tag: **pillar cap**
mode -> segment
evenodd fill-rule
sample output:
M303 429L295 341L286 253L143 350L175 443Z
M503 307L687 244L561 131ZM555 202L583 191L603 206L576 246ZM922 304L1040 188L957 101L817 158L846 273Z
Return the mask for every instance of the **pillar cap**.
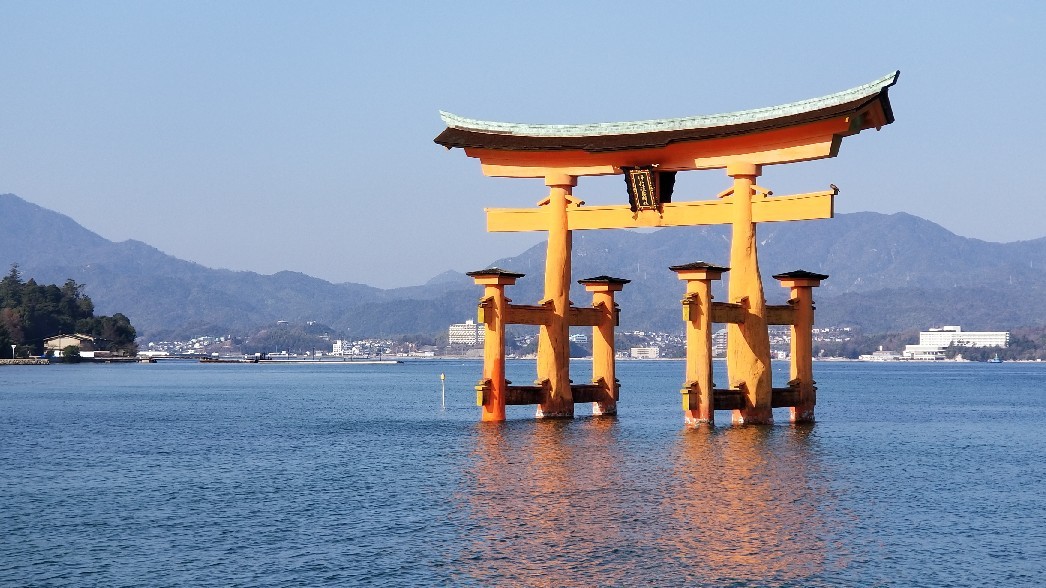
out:
M525 276L525 274L512 272L496 267L492 267L484 269L468 272L465 274L471 277L492 276L502 276L516 278L521 278Z
M605 275L601 275L595 277L578 280L578 283L586 287L586 290L592 292L610 292L621 291L625 284L631 283L631 280L622 278L613 277Z
M729 271L729 267L718 266L701 261L668 267L670 270L676 272L680 280L693 281L704 281L719 280L724 272Z
M466 272L466 275L473 278L477 284L487 284L492 285L496 284L505 285L514 285L516 280L525 276L525 274L512 272L496 267L492 267L481 270Z
M772 278L779 280L824 280L830 277L827 275L800 269L794 271L773 275Z
M790 288L813 287L819 287L821 280L828 279L828 275L807 271L802 269L794 271L771 276L780 281L782 287Z
M676 272L695 270L703 270L721 272L726 272L730 270L730 267L718 266L701 261L672 266L668 266L670 270Z
M583 285L590 283L604 283L627 284L631 282L631 280L622 278L613 277L605 275L601 275L595 277L578 280L578 283Z

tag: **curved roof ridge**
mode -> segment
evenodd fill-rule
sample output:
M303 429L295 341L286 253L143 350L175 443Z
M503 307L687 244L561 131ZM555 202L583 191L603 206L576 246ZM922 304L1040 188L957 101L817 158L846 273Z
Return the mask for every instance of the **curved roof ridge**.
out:
M485 133L530 137L586 137L700 129L757 122L804 113L852 102L874 96L896 83L900 72L897 70L874 81L846 90L825 96L781 105L719 114L625 122L581 124L526 124L468 119L445 111L440 111L440 116L449 128Z

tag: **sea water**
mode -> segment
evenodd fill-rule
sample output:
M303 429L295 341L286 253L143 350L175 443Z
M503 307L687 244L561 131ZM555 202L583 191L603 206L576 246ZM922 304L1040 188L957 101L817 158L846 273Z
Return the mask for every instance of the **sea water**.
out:
M698 585L731 586L1030 586L1046 584L1046 364L816 362L817 423L798 427L787 423L787 410L776 410L774 426L731 427L726 411L715 428L685 429L680 408L682 361L621 361L619 417L594 418L583 404L574 420L534 421L532 407L510 407L506 423L479 423L473 387L483 367L476 361L424 360L391 365L199 364L0 366L0 586L198 586L453 585L516 586ZM509 380L527 384L535 378L533 362L509 361ZM785 385L788 364L773 364L775 385ZM587 363L574 362L574 382L588 381ZM439 374L446 375L445 408Z

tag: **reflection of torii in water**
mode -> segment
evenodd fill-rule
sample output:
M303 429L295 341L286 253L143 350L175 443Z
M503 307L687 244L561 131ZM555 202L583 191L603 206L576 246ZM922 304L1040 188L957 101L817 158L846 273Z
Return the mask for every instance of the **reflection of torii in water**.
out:
M509 305L502 292L519 274L474 272L477 282L487 285L483 317L489 339L478 398L488 421L504 419L504 403L539 404L538 416L571 416L576 401L603 400L606 407L618 397L611 352L609 367L594 359L594 380L602 372L602 385L570 385L568 327L588 325L611 332L617 316L611 297L597 317L590 310L572 307L569 301L571 234L572 230L731 224L733 229L730 263L729 301L721 313L728 323L728 373L735 400L718 400L709 382L695 382L693 391L707 403L708 413L691 415L694 422L710 421L712 408L733 408L735 423L772 423L771 406L792 406L794 420L813 419L813 378L796 362L810 362L810 357L797 357L794 340L792 393L775 398L771 385L768 313L793 326L793 341L798 331L795 315L812 316L812 309L767 309L759 272L755 234L755 223L832 218L835 190L778 197L755 183L763 166L835 157L844 137L894 122L887 89L896 83L899 72L843 92L781 106L707 116L634 122L579 125L530 125L472 120L441 112L447 127L434 141L448 148L463 148L468 156L478 158L485 176L543 178L551 193L533 209L487 209L488 231L548 231L544 300L535 307ZM504 379L504 351L492 348L502 342L504 324L539 324L538 386L509 386ZM674 183L675 172L724 168L734 183L714 200L672 202L668 184ZM626 174L630 205L585 206L571 194L579 176ZM817 285L824 275L794 271L780 278L794 292ZM688 379L698 359L693 347L704 343L688 340ZM696 313L711 316L715 309L710 306ZM693 317L697 302L690 298L689 314Z

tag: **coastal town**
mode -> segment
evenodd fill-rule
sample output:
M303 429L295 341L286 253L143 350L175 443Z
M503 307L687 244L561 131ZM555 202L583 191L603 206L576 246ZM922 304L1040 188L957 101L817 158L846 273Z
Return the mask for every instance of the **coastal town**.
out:
M326 333L317 336L317 342L308 347L276 347L258 352L247 338L224 335L204 335L183 341L158 341L145 343L138 355L151 358L174 357L196 358L207 357L234 357L259 353L270 359L373 358L436 358L440 357L481 358L485 341L483 325L471 319L448 326L445 338L386 337L350 339L333 337ZM1009 347L1011 334L1007 331L966 331L956 325L929 328L918 333L918 343L907 344L898 349L870 349L855 357L842 356L829 351L855 339L856 334L851 327L818 327L813 329L813 342L819 350L816 359L827 360L847 359L874 362L895 361L965 361L963 353L948 353L957 348L965 348L968 352L984 349L1000 350ZM618 359L676 359L684 357L686 340L683 332L623 331L617 333ZM510 358L525 359L535 358L537 332L519 329L511 335L507 346ZM772 359L784 360L789 358L790 335L787 327L773 326L769 329ZM590 335L580 328L572 330L570 339L573 357L587 357L591 354ZM713 357L720 358L726 354L727 330L722 328L713 331Z

